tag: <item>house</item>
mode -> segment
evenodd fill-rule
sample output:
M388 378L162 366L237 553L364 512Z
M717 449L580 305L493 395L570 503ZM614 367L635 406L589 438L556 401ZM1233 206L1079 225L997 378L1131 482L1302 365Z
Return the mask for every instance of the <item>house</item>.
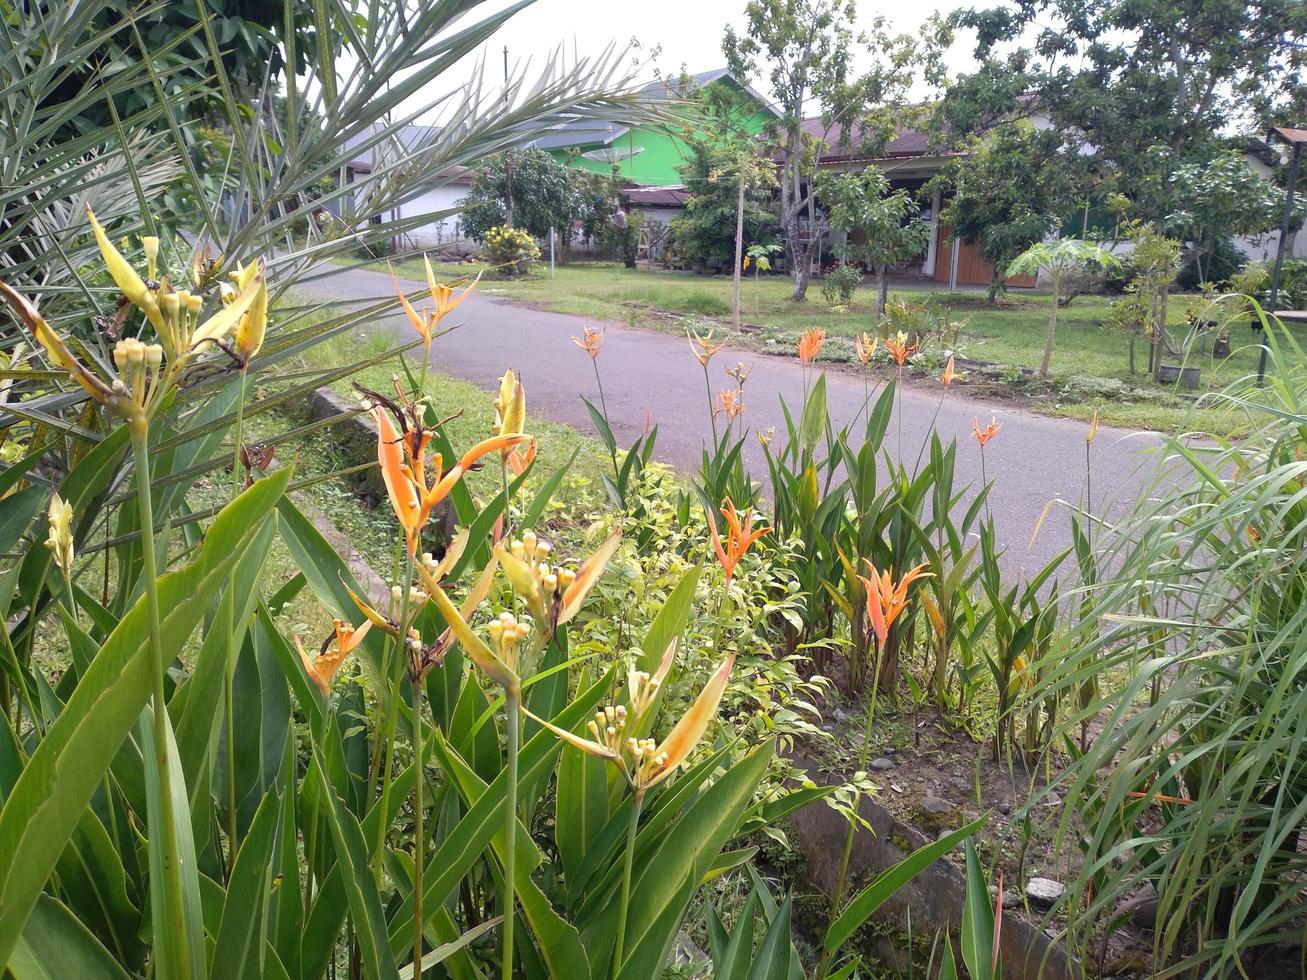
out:
M454 166L438 174L422 176L405 195L401 203L390 209L389 220L403 226L402 242L396 243L400 251L455 244L460 240L458 219L459 199L467 195L471 182L471 171L466 167ZM396 142L375 142L369 132L350 139L347 145L359 149L342 170L340 180L344 186L358 182L360 177L393 169L396 179L400 179L410 167L410 158L419 159L423 149L433 144L439 137L438 127L410 124L400 127ZM362 201L346 195L341 207L341 217L374 211Z
M626 125L577 119L559 124L549 133L527 144L548 151L554 158L567 165L605 174L614 174L629 184L640 186L677 187L683 182L679 169L688 157L688 149L673 127L647 124ZM750 133L760 133L778 114L761 94L723 68L674 79L659 79L643 87L639 93L647 99L667 102L670 106L689 97L695 90L712 86L728 86L740 94L752 110L741 124Z

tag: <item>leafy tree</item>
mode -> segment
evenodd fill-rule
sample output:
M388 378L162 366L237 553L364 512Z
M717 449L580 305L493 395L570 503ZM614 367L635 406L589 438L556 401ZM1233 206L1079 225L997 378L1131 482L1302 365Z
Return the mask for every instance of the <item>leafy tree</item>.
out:
M513 152L511 182L514 226L523 228L536 238L547 237L551 228L566 233L587 211L590 199L573 170L560 164L544 150L529 149ZM507 217L506 197L509 186L504 154L500 153L491 157L474 172L469 194L458 202L464 209L461 220L465 234L481 242L488 230L505 225Z
M829 136L832 126L839 126L837 142L871 149L893 137L896 119L893 106L904 106L916 66L924 63L931 46L906 35L890 35L883 17L875 17L866 32L855 32L854 0L749 0L745 7L746 29L741 35L728 27L722 45L731 70L739 77L766 76L781 118L772 126L781 149L780 220L794 277L794 300L805 299L811 265L821 236L812 183L817 165L827 141L804 135L803 121L817 105ZM854 63L870 65L862 75L855 74Z
M942 104L940 119L958 133L972 133L987 120L1044 114L1057 132L1087 155L1100 173L1114 175L1128 184L1138 175L1149 173L1151 148L1164 145L1181 160L1210 158L1231 121L1265 123L1302 101L1307 6L1297 0L1110 0L1088 5L1078 0L1019 0L1001 7L960 9L951 16L952 25L976 31L977 71L961 77Z
M1005 287L1008 262L1049 235L1077 198L1075 163L1062 148L1058 134L1015 124L1004 124L985 137L972 139L968 155L956 159L931 182L935 186L955 191L940 215L959 239L978 243L983 258L994 265L988 296L991 302Z
M1042 273L1049 275L1051 290L1051 309L1044 351L1039 372L1041 376L1047 377L1051 363L1062 287L1067 277L1076 271L1088 267L1110 270L1119 269L1121 264L1115 255L1095 243L1074 239L1061 239L1054 242L1040 242L1033 245L1008 265L1008 274L1037 276Z
M736 239L735 232L739 213L739 183L731 171L737 164L736 147L711 138L687 140L688 158L678 171L691 192L683 211L672 219L671 226L677 251L683 258L696 263L719 263L723 267L729 267L733 260ZM777 220L768 207L768 195L758 186L746 187L743 212L744 239L754 241L774 235Z
M920 208L906 189L891 190L888 178L877 167L868 167L864 172L823 175L817 181L818 192L829 213L829 221L831 229L845 232L848 238L836 252L843 261L860 263L875 274L877 285L877 317L883 314L888 291L887 274L889 268L918 254L927 247L930 225L919 218Z

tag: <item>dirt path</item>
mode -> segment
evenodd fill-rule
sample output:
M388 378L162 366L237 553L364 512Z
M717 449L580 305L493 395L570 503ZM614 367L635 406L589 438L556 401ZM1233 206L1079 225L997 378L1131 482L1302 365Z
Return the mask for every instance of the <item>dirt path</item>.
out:
M620 443L627 444L651 422L659 427L656 457L688 472L698 468L702 448L711 436L703 374L683 339L618 323L600 323L516 305L488 294L488 283L451 317L460 326L434 344L432 368L491 389L507 365L521 373L528 393L528 411L590 432L594 430L579 396L598 401L589 357L570 341L588 325L606 330L600 364L612 424ZM986 448L986 471L995 484L991 497L993 515L1012 569L1034 569L1070 542L1065 512L1051 511L1032 548L1030 537L1049 501L1056 497L1074 504L1083 498L1086 424L1038 415L971 398L955 388L943 399L924 388L904 387L901 416L903 456L915 460L933 421L943 440L958 439L958 485L981 483L981 453L970 433L974 416L984 425L994 416L1003 430ZM795 358L732 352L728 347L714 358L709 369L714 389L735 387L724 371L741 359L754 365L746 386L747 422L753 430L785 429L778 398L798 407L803 397L803 371ZM1095 511L1134 500L1156 468L1157 434L1102 427L1092 449ZM298 287L307 294L363 303L394 295L389 277L369 270L325 268ZM827 372L829 410L838 426L852 421L863 409L864 393L862 378L841 369ZM743 450L753 475L766 477L766 461L757 440L749 437ZM379 320L377 328L408 331L407 322L400 316ZM893 452L899 437L893 422L885 443ZM405 289L420 289L419 283L402 280Z

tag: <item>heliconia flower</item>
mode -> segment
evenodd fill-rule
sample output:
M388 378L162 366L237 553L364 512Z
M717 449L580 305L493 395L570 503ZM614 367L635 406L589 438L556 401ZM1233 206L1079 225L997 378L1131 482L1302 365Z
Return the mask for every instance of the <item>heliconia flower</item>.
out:
M816 359L825 343L827 333L824 329L813 327L804 331L798 344L798 353L801 364L807 365Z
M897 335L886 340L886 347L895 362L901 369L918 348L917 344L907 345L908 335L900 331Z
M931 622L934 627L937 634L941 640L945 638L947 633L947 628L941 613L938 607L929 595L921 595L923 605Z
M83 388L94 400L111 408L127 410L129 401L121 393L114 390L76 358L61 338L27 298L4 282L0 280L0 293L47 352L54 364L68 372L70 379Z
M491 649L476 633L469 624L467 618L437 583L430 586L432 598L454 636L475 665L493 681L511 694L520 693L520 679L516 671L499 655L505 651L504 631L501 623L497 642L500 647L499 653ZM514 623L512 633L508 640L510 651L517 641L516 636L518 624Z
M131 303L143 311L155 329L162 332L165 328L158 294L160 285L152 278L148 284L132 267L110 240L88 204L86 212L104 262L115 283Z
M212 246L210 242L206 240L201 245L197 244L192 256L190 268L192 283L197 289L202 289L221 266L223 261L222 256L214 258Z
M1091 445L1095 438L1098 429L1099 419L1099 411L1096 409L1093 414L1090 427L1087 436L1087 445Z
M48 507L48 533L46 545L52 553L55 564L65 573L71 573L74 557L74 545L72 529L73 508L56 492L51 497Z
M269 299L266 280L260 275L257 280L257 289L246 313L239 322L234 335L234 347L242 362L246 363L261 349L266 332Z
M907 606L907 589L917 579L931 576L930 572L925 572L925 563L910 570L896 585L892 580L890 571L879 572L870 560L863 558L871 577L858 576L864 587L866 595L866 611L879 647L883 647L894 623Z
M526 603L534 616L554 629L567 623L578 613L588 594L601 577L620 546L622 533L620 528L613 531L590 557L575 571L548 563L552 546L537 537L533 531L525 530L521 538L508 544L498 544L495 550L515 593Z
M954 381L961 375L955 369L955 358L951 356L940 379L946 389Z
M334 623L334 635L329 637L317 655L313 657L306 653L298 636L294 636L294 642L309 677L319 688L324 697L328 696L332 678L346 658L363 640L372 626L371 621L366 621L357 629L344 620L336 619Z
M494 402L496 414L493 430L495 435L500 436L520 435L524 431L526 405L524 388L512 368L508 368L500 379L500 385L498 395Z
M742 389L737 389L730 391L723 389L719 391L718 404L715 414L726 414L732 421L744 413L745 409L742 397Z
M505 457L510 468L515 476L520 476L534 462L537 452L537 443L532 437L524 453L517 447L506 452Z
M725 341L716 344L712 342L713 331L709 330L706 335L702 336L687 326L687 337L692 353L701 365L706 368L707 364L716 353L725 347Z
M669 776L688 758L703 736L716 713L729 679L734 657L726 659L712 675L695 701L662 741L628 733L640 731L639 723L644 720L674 655L674 648L670 647L653 679L643 674L627 684L640 689L641 705L633 698L630 708L622 705L610 706L597 713L587 726L592 738L587 738L558 727L523 708L524 713L571 745L617 766L637 794L641 795Z
M873 358L880 343L879 337L874 338L869 334L865 332L855 335L855 348L857 356L862 366L866 367Z
M984 430L979 427L978 420L973 415L973 434L979 444L982 448L993 438L997 435L1001 426L992 419Z
M754 543L772 530L768 526L754 531L752 528L754 513L752 508L747 508L743 515L743 521L733 502L728 498L720 511L727 521L728 529L727 540L724 545L719 534L715 518L710 514L709 528L712 541L718 560L725 572L725 582L729 585L740 561Z
M760 430L756 434L761 446L765 449L769 448L771 442L775 434L775 426L770 426L765 432Z
M255 276L229 301L224 298L224 306L202 324L197 327L191 335L190 352L198 351L203 344L210 343L218 344L237 325L256 302L261 291L266 304L266 287L261 276ZM264 315L266 321L266 305Z
M737 387L742 388L750 376L753 366L746 368L743 362L737 362L736 367L726 369L726 373L736 381Z
M604 337L604 332L590 327L585 327L581 338L571 336L572 341L593 359L597 359L600 352Z
M482 456L512 448L529 438L520 434L493 437L475 445L448 471L444 471L441 454L435 454L429 464L435 481L428 484L426 451L430 438L429 432L417 436L417 446L410 445L411 439L398 433L385 406L378 404L370 406L378 426L378 459L392 508L404 532L410 556L416 556L421 531L435 506L445 499L460 479Z
M424 254L423 258L430 295L435 307L432 328L434 332L443 318L451 313L473 293L479 282L482 272L478 272L477 276L465 286L461 293L455 297L454 288L447 284L436 282L434 272L428 257Z

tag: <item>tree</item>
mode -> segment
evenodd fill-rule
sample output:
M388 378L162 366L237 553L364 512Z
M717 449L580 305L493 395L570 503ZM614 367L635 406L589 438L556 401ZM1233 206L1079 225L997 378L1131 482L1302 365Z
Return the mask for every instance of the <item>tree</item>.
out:
M548 237L551 228L563 233L568 242L572 225L585 214L590 202L585 189L573 170L557 162L545 150L529 149L514 152L511 167L511 191L513 202L513 223L537 238ZM471 238L481 242L487 229L505 224L507 216L506 200L509 186L505 157L502 153L493 156L474 172L469 194L458 202L465 208L461 217L464 232Z
M1042 377L1048 377L1052 357L1062 286L1067 277L1078 269L1093 268L1115 270L1121 268L1121 263L1113 254L1097 244L1075 239L1061 239L1054 242L1041 242L1034 244L1008 265L1009 274L1037 276L1042 273L1048 274L1052 291L1051 308L1044 351L1039 372Z
M978 70L958 80L941 107L941 120L961 132L972 132L982 118L1044 115L1067 142L1075 142L1099 172L1129 182L1148 171L1151 148L1162 144L1183 161L1211 156L1231 122L1266 121L1302 99L1303 36L1307 33L1307 6L1297 0L1110 0L1088 5L1078 0L1019 0L1001 7L958 10L950 19L955 26L975 30Z
M805 299L811 266L822 233L811 180L835 128L835 144L858 144L870 150L894 135L893 105L902 107L914 78L913 68L923 60L916 40L905 35L892 36L883 17L876 17L867 32L854 32L855 6L853 0L749 0L745 8L746 30L742 35L728 27L722 45L731 71L739 77L766 76L780 117L773 127L781 152L780 219L794 279L794 300ZM814 104L818 107L824 132L818 138L804 131L805 115ZM862 75L854 75L854 62L870 64Z
M679 170L685 184L691 192L683 211L672 219L671 227L677 251L685 259L699 264L714 263L725 269L731 264L735 249L735 228L742 214L744 238L752 241L771 236L776 226L776 218L767 206L767 195L758 187L747 188L742 212L739 208L739 183L732 175L732 168L738 164L738 158L732 155L733 148L710 138L687 140L688 158Z
M918 254L926 248L931 227L919 217L920 208L906 189L891 190L889 180L879 168L869 167L861 173L845 173L823 176L817 181L818 192L828 211L831 230L844 231L848 238L836 251L841 260L859 262L875 274L877 283L877 317L883 314L888 291L887 275L888 269Z
M933 186L955 190L940 216L957 238L978 243L983 258L994 266L988 296L991 303L1005 287L1008 262L1051 233L1077 198L1076 162L1063 150L1057 133L1038 131L1026 125L1004 124L983 138L972 139L969 154L956 159L931 181Z

